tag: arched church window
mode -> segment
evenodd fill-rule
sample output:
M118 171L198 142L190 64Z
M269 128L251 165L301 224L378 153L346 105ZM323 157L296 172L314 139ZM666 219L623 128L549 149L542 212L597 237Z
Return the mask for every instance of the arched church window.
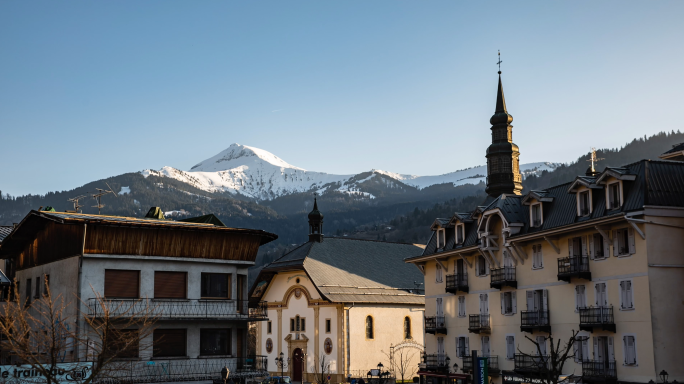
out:
M404 320L404 338L406 339L410 339L412 338L411 333L411 321L410 317L406 316Z
M369 314L366 319L366 338L368 339L372 339L374 338L373 319Z

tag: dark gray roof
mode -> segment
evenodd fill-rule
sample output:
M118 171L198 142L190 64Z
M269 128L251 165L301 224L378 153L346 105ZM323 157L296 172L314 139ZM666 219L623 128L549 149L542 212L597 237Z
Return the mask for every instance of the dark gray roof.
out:
M684 207L684 162L663 160L644 160L621 167L606 168L602 173L613 172L622 175L633 175L635 180L623 180L624 192L624 201L620 209L606 210L605 193L593 193L593 211L588 217L577 216L575 194L567 191L574 182L566 183L539 191L529 192L537 194L543 192L544 197L553 199L552 201L543 203L543 223L541 227L529 227L529 209L521 203L525 196L510 195L488 198L486 207L479 207L475 212L482 212L498 208L509 223L520 223L524 226L513 238L520 236L576 224L581 222L601 219L613 216L621 216L628 212L640 210L646 205L673 207ZM454 246L448 239L452 231L447 231L447 246L442 250L436 249L436 242L433 235L428 242L422 255L428 255L459 248L476 245L478 241L476 224L465 225L467 234L464 245ZM604 187L594 183L601 175L595 177L580 176L576 178L589 183L590 187L599 189Z
M307 242L261 269L262 273L301 269L305 270L323 296L333 302L354 302L412 304L424 304L424 295L411 293L416 291L414 282L423 282L424 277L415 266L403 263L404 259L418 254L423 250L416 245L344 238L326 238L321 242Z
M0 242L2 242L4 238L8 236L14 227L12 226L0 226Z
M673 147L669 150L663 153L663 155L664 155L672 153L684 151L684 143L680 143L680 144L673 145Z

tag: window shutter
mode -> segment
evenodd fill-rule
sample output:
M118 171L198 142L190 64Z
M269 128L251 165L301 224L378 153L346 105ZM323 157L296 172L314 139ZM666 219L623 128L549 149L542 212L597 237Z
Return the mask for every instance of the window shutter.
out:
M610 248L609 243L610 243L608 238L604 237L603 240L603 257L605 258L610 256Z
M582 245L581 243L581 248L582 256L588 256L587 248L588 244L588 240L587 236L582 236L581 239Z
M600 297L600 283L597 283L594 285L595 289L595 304L597 307L602 305L599 303Z
M584 361L588 361L589 359L589 350L588 341L589 337L587 336L588 337L584 337L582 341L582 360Z
M513 312L514 314L517 313L517 306L516 291L512 291L511 294L511 298L512 302Z
M628 229L629 251L630 254L634 254L636 253L634 228L630 227Z
M621 300L620 301L620 305L621 309L625 309L627 305L626 294L626 286L625 281L620 281L619 286L620 284L620 296Z
M534 291L529 290L531 291L526 291L527 310L529 311L534 310Z
M515 352L514 337L512 336L508 336L506 337L507 345L507 358L512 359L514 358Z
M623 342L624 348L623 346L624 354L624 363L626 364L630 364L628 363L629 359L629 353L628 340L628 336L623 336Z
M169 272L155 271L154 280L154 298L162 298L185 299L187 296L187 272Z
M153 357L183 357L187 355L186 350L186 329L156 329L153 333Z
M575 362L579 362L580 358L580 352L579 343L581 343L581 341L576 338L573 344L573 348L574 360Z
M617 257L619 254L619 245L618 232L617 230L613 230L612 232L613 240L613 256Z
M573 254L573 240L574 239L570 238L568 240L568 249L569 251L568 256L572 256Z
M632 281L626 281L626 292L627 302L628 308L634 308L633 297Z
M505 302L504 293L502 292L500 293L501 303L501 314L505 314Z
M470 354L469 343L469 337L465 337L465 355L469 355Z
M478 255L475 259L475 264L476 276L480 277L480 258Z
M607 337L608 347L608 355L607 357L608 361L615 361L614 350L614 340L612 336L608 336L610 337Z
M598 337L593 337L594 360L598 360L599 358L598 339Z
M576 307L576 311L579 311L580 305L580 300L581 302L580 295L580 286L576 286L575 289L576 293L575 297Z
M594 235L590 235L588 236L589 244L589 256L592 261L595 257L594 242Z
M543 311L548 311L548 289L543 289Z
M105 272L105 298L139 298L139 289L140 271L136 270L111 270L107 269Z

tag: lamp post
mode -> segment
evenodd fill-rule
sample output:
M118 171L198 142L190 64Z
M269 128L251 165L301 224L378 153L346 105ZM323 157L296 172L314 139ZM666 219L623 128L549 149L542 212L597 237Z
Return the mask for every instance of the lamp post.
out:
M667 380L669 375L668 375L667 371L663 370L662 369L659 375L663 383L668 383L668 381Z
M290 359L291 358L284 359L284 354L285 353L281 352L278 357L275 358L275 362L277 367L280 367L281 373L280 380L278 381L283 382L284 366L289 365Z
M444 361L446 368L446 383L449 384L450 384L450 380L449 376L450 372L450 358L447 356L446 356Z
M303 353L302 358L302 384L305 382L305 376L307 360L307 353Z

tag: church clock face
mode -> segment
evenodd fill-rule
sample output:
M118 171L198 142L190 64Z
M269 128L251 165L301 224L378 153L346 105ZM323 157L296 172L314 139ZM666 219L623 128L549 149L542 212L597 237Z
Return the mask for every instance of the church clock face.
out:
M331 354L333 348L332 341L330 338L326 338L325 342L324 343L324 350L327 355Z

